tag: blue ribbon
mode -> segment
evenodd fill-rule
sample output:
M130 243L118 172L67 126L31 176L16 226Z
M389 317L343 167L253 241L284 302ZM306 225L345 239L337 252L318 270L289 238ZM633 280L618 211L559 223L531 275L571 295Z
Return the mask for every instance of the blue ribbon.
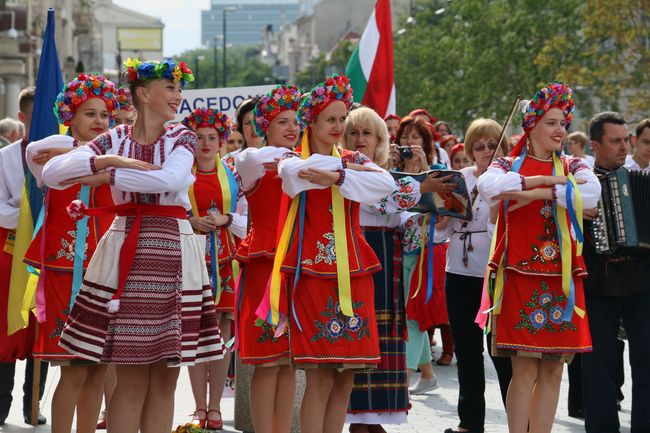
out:
M294 281L292 290L295 291L299 278L301 270L301 261L304 233L304 227L306 204L306 192L300 192L299 203L299 210L298 208L299 217L298 255ZM296 313L294 300L296 296L292 296L291 306L294 319L299 330L302 332L302 328Z
M32 236L32 240L34 239L42 227L44 222L45 206L41 206L37 219L35 224L34 229ZM27 265L27 271L31 274L39 276L39 270L30 265Z
M579 224L573 203L572 197L573 187L574 189L572 181L568 181L566 189L566 196L567 208L569 215L576 237L577 241L583 243L584 241L584 236Z
M73 275L72 290L70 300L70 309L71 311L81 287L83 278L83 270L88 231L88 221L89 217L85 216L76 223L76 236L74 250L74 256ZM90 197L90 187L86 185L82 185L80 191L79 198L85 206L88 206Z
M219 261L216 249L216 244L217 240L214 231L210 231L209 235L210 245L211 270L212 274L212 285L213 299L216 299L219 288L218 285L218 266Z
M570 281L570 292L565 309L564 308L562 319L564 321L571 321L573 315L575 304L575 290L573 276ZM554 218L556 225L558 228L556 231L558 240L558 244L560 247L560 257L561 255L562 235L559 224L557 210L557 206L554 202L552 206ZM567 205L571 207L573 205L569 205L571 191L567 188ZM553 164L553 176L556 176L555 169L555 164ZM568 181L568 185L572 184Z
M227 175L229 186L231 198L231 206L230 213L235 213L238 195L239 193L239 186L237 181L233 173L230 169L225 162L221 161Z

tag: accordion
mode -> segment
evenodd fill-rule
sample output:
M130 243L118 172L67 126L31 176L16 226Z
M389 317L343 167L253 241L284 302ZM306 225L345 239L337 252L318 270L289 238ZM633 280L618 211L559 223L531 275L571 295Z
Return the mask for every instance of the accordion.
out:
M605 174L600 180L602 188L601 200L599 202L599 212L592 224L592 233L596 252L602 254L609 254L631 252L640 248L650 248L650 177L647 173L639 171L629 171L623 167Z

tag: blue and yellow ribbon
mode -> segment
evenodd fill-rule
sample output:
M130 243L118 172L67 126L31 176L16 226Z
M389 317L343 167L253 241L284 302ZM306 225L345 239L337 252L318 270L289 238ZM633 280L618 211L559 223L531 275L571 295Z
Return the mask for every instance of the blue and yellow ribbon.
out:
M334 235L339 302L342 313L350 318L354 315L352 304L351 287L345 218L345 203L338 186L334 185L330 188L332 192L332 200ZM293 199L278 242L270 283L270 312L269 316L270 322L274 326L279 323L279 309L281 289L281 268L286 255L299 210L302 194L298 194ZM308 129L303 135L301 146L301 158L305 160L310 157L309 136ZM337 148L333 147L331 156L341 158ZM302 239L298 239L298 243L302 244ZM295 271L299 273L299 267Z
M220 186L222 197L222 211L224 215L234 213L236 205L238 190L237 183L232 173L218 156L216 159L216 170ZM222 292L222 284L219 269L219 260L216 245L219 240L214 230L209 233L210 245L211 269L212 277L213 293L215 305L219 303ZM193 216L200 216L196 200L194 189L194 184L190 185L188 193L191 205L191 211ZM192 170L193 175L196 175L197 168L195 164Z

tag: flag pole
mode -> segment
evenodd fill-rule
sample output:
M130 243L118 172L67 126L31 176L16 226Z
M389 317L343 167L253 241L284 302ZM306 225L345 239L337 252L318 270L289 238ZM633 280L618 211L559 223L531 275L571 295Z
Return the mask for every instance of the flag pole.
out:
M31 425L35 427L38 425L38 419L40 396L41 372L41 366L42 360L39 358L33 358L32 386L31 412L30 417ZM38 335L38 323L39 322L35 321L35 335Z

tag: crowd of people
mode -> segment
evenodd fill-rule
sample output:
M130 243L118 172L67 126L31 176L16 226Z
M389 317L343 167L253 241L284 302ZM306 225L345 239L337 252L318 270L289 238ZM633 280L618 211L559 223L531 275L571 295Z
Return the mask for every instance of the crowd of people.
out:
M175 386L182 366L187 366L195 404L191 424L210 431L223 429L221 401L233 354L253 368L249 396L254 432L285 433L291 431L297 368L305 371L306 387L300 406L300 432L328 432L377 433L408 422L410 395L427 394L438 388L434 368L449 368L455 356L458 373L458 424L444 433L485 431L485 345L495 367L510 433L552 431L564 364L570 364L570 415L584 419L587 432L619 432L621 344L616 341L622 328L629 342L632 373L632 432L650 432L650 336L645 325L650 308L650 253L640 247L606 254L596 253L591 228L601 197L601 178L618 169L650 171L650 119L642 120L631 135L621 113L601 112L590 119L588 131L568 133L576 106L570 86L551 82L519 106L521 134L507 138L497 120L477 117L460 134L421 107L402 118L394 114L382 118L374 109L353 103L353 91L346 76L333 75L307 92L286 84L240 103L234 119L216 109L198 108L178 123L174 122L184 84L194 79L184 62L126 60L121 89L101 75L82 73L65 85L52 108L67 134L29 141L30 121L37 88L24 88L19 97L18 120L2 119L0 132L9 144L0 150L0 315L0 426L5 423L11 403L16 359L27 359L23 407L25 422L31 421L34 359L42 359L40 398L49 366L59 366L61 375L52 398L52 433L70 433L76 416L76 432L155 433L172 431ZM16 260L37 279L28 327L8 335L7 313L23 305L11 301ZM15 234L31 178L42 194L42 215L24 257L13 257ZM451 197L458 186L450 169L460 173L468 194L469 219L413 210L429 194ZM435 329L439 329L443 355L432 360Z

